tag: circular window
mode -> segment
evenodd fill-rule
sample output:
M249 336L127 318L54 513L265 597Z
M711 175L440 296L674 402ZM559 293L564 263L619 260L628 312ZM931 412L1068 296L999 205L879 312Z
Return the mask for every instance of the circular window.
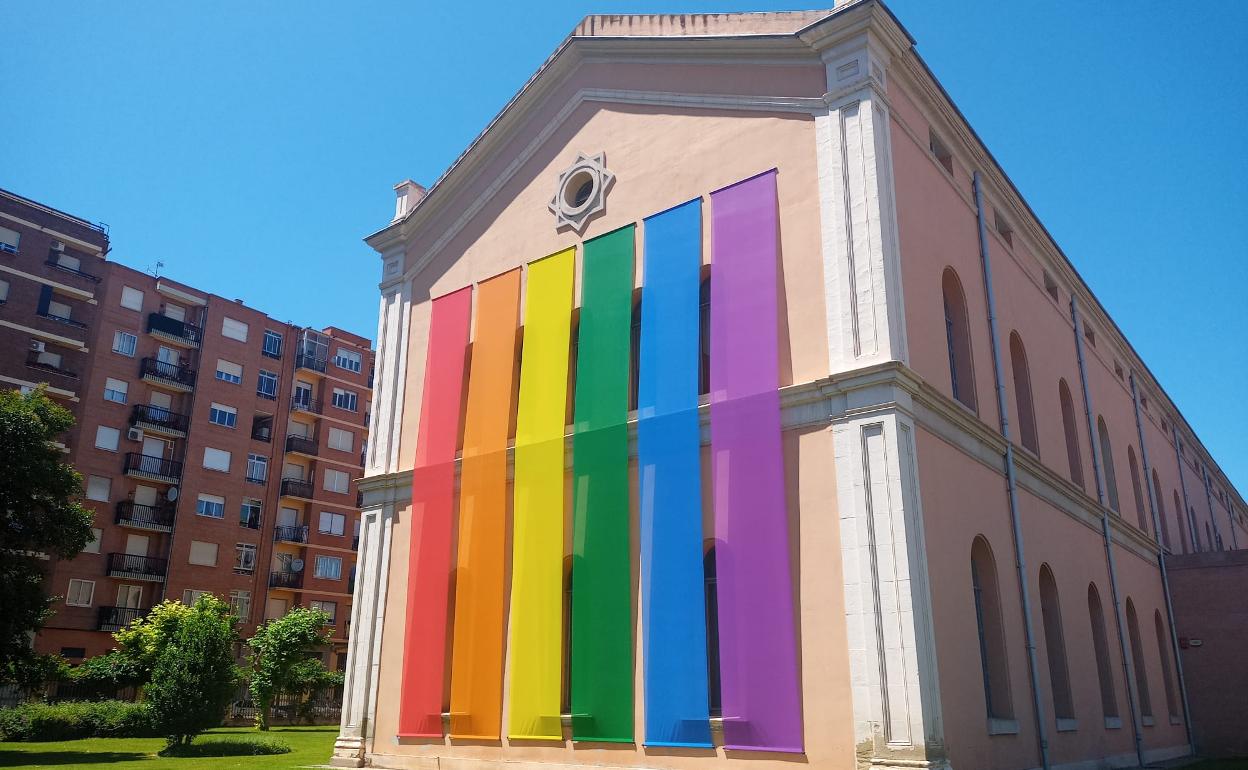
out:
M593 198L598 181L597 176L586 169L581 169L568 176L564 183L562 193L563 207L568 214L576 214L588 205Z

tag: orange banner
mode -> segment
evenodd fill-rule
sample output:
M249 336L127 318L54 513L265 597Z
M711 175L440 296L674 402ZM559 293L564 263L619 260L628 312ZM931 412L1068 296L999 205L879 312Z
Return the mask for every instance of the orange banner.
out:
M507 447L515 394L521 272L517 269L478 284L476 318L472 344L462 459L451 678L450 735L457 738L500 738L506 607L504 603L508 493L507 474Z

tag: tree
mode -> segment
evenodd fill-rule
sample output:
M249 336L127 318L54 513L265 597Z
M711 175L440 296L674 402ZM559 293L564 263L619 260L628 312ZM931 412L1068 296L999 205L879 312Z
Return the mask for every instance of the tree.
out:
M282 617L274 619L258 627L255 636L249 640L251 669L249 687L257 712L257 727L261 730L269 730L269 711L276 697L282 693L308 693L310 689L324 687L330 674L318 660L312 658L313 653L328 644L333 632L328 614L322 611L303 608L296 608Z
M7 671L12 660L31 656L30 635L41 627L49 615L53 598L45 595L42 556L67 559L78 555L91 540L92 513L81 505L82 478L64 459L64 454L52 441L71 428L75 420L70 412L52 402L40 388L25 394L12 390L0 391L0 596L4 596L4 611L0 613L0 672Z
M188 744L202 731L220 724L238 681L238 671L233 661L233 648L238 638L236 630L237 618L230 613L228 605L211 595L203 595L177 623L176 630L159 651L145 693L158 727L171 746Z

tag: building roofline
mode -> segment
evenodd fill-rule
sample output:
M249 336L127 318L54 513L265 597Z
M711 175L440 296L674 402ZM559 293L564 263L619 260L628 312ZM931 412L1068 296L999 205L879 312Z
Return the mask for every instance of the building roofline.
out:
M107 242L109 237L108 226L103 223L94 223L82 218L25 197L0 187L0 196L6 197L23 204L38 209L79 225L86 227L102 234Z

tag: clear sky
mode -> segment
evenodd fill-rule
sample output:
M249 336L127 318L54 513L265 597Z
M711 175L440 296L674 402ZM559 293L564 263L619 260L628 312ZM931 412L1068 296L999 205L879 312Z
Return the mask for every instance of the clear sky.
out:
M392 184L406 177L432 183L586 13L768 10L773 0L489 3L369 2L64 2L4 0L0 13L6 44L0 47L0 186L111 227L114 259L142 270L164 261L164 274L306 325L335 325L372 337L376 325L378 260L360 238L386 224L393 212ZM1248 141L1248 2L1002 2L998 0L895 0L889 5L918 42L918 50L1240 489L1248 495L1248 413L1241 404L1248 388Z

